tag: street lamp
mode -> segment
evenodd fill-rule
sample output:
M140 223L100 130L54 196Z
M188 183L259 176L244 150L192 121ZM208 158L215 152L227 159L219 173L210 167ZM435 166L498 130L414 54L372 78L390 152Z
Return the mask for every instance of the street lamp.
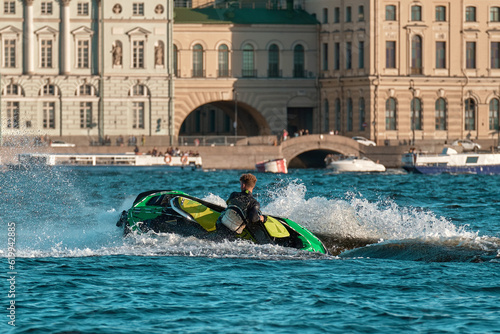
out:
M412 127L411 125L412 131L412 145L415 145L415 92L414 83L413 79L411 79L409 84L410 84L409 90L412 92L411 108L412 116Z
M235 141L237 137L237 123L238 111L237 98L237 94L235 89L233 89L233 92L235 103L234 107L235 111L235 118L233 126L234 126L235 130Z

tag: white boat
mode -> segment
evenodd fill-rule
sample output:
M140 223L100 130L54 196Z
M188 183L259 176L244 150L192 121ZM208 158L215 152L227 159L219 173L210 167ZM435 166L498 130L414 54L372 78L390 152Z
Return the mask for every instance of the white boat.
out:
M284 173L284 174L288 173L286 161L286 159L282 158L278 159L277 159L262 161L257 163L256 166L257 171L261 172L278 173Z
M124 167L127 166L136 166L149 167L156 166L168 168L171 167L191 169L201 169L202 165L202 159L198 156L171 156L169 155L161 156L126 154L57 154L35 153L23 153L18 155L18 164L10 166L14 168L27 168L49 166L116 166Z
M327 161L326 168L332 169L337 172L385 172L386 170L385 166L379 163L374 162L368 158L364 157L349 156L349 157L338 159L340 160L334 160L330 159Z
M402 158L403 168L410 172L425 174L437 174L441 173L464 174L500 174L500 153L457 153L457 151L451 148L444 148L441 154L428 154L406 153Z

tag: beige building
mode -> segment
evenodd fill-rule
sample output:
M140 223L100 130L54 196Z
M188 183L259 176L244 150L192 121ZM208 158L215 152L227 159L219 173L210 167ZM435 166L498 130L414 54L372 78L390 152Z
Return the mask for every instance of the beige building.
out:
M482 141L497 140L500 91L500 5L492 0L448 1L331 0L210 2L204 1L6 0L0 2L0 122L0 138L5 141L28 134L63 138L82 144L109 137L114 142L120 135L126 140L146 136L150 142L175 143L179 135L190 140L202 136L249 136L279 134L286 128L291 134L304 128L313 133L336 131L345 136L362 135L380 143L442 142L468 137Z
M317 92L317 37L318 25L315 18L302 10L285 10L280 3L269 9L266 2L233 5L199 2L200 8L187 8L192 2L176 2L175 15L173 1L43 0L14 0L1 2L0 39L2 50L0 55L1 81L1 138L7 141L26 135L61 137L81 145L108 139L114 144L120 136L134 144L138 138L149 137L148 142L173 143L179 135L195 137L211 135L250 136L280 133L285 128L317 130L318 97Z
M362 135L381 143L410 143L414 138L418 142L443 142L465 137L491 142L498 138L498 124L500 89L500 4L494 0L472 1L444 1L336 0L332 1L310 0L305 2L306 10L314 14L321 23L320 41L321 59L321 101L324 129L334 129L347 136Z

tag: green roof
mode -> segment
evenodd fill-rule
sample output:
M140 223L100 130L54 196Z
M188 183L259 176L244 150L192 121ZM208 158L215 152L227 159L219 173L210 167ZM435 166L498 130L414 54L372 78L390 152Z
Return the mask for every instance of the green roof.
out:
M314 25L319 23L315 17L302 10L270 10L263 8L255 8L257 9L246 8L184 8L178 7L174 9L174 24L200 23L209 24L270 24L293 25Z

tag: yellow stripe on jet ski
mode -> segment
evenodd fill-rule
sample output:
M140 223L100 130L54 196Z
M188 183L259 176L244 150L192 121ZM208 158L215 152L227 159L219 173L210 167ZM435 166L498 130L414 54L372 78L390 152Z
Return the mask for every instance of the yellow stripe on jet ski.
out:
M221 213L215 211L196 201L183 197L179 197L179 205L182 210L189 214L206 230L210 232L216 230L216 222Z

